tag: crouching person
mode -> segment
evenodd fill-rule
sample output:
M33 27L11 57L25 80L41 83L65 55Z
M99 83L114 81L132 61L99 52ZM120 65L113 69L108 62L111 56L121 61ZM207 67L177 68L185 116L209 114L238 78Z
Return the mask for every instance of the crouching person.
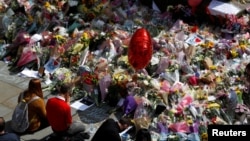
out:
M6 125L4 118L2 117L0 117L0 141L20 141L20 137L18 136L14 133L10 133L5 131L5 123Z
M70 102L70 89L71 89L70 85L64 84L60 86L60 89L58 95L49 99L48 100L46 106L47 114L47 118L50 125L55 134L59 136L64 136L71 137L75 135L81 135L82 138L87 139L89 138L89 136L86 132L85 134L85 126L79 121L74 121L72 120Z
M120 133L127 129L129 129L129 127L134 125L131 121L131 119L126 117L123 117L118 120L118 121L112 118L109 118L104 121L98 129L91 140L92 141L122 141L122 139L120 135Z

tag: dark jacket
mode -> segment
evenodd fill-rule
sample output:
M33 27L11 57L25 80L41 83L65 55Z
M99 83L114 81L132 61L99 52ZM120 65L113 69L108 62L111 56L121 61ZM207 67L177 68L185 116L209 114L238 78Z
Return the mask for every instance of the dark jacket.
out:
M120 132L120 128L118 124L118 122L113 119L110 118L103 122L103 124L99 127L97 131L93 137L91 141L121 141L121 138L119 134Z

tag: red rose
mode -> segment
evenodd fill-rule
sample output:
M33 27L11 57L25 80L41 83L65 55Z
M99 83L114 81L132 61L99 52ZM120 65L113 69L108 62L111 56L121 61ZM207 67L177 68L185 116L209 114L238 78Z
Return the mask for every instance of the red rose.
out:
M95 74L87 73L89 72L84 72L82 75L83 82L90 85L95 83L97 79L97 76Z

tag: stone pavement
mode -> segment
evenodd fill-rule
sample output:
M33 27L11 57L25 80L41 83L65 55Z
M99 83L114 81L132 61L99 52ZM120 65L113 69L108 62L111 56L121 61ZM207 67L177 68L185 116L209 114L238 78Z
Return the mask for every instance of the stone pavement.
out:
M16 75L10 75L8 69L8 64L5 63L1 61L0 64L0 93L1 97L0 102L0 116L4 117L7 123L7 125L6 130L11 132L9 125L13 111L17 103L17 100L19 93L28 87L28 83L30 79L31 78L26 78L20 77ZM41 140L46 136L47 136L52 133L51 129L48 127L38 132L33 135L22 135L21 138L22 141L37 141ZM48 93L44 93L45 96L49 94Z
M5 62L0 61L0 110L0 116L4 117L7 123L6 130L11 132L9 125L13 111L17 103L17 98L19 94L19 93L28 87L28 83L31 78L24 77L20 77L17 75L10 75L8 69L8 64L4 63ZM52 133L52 131L50 127L46 127L48 128L43 129L32 134L21 135L21 141L41 141L43 140ZM81 113L72 108L72 113L73 119L77 120L81 120L81 116L85 116L82 114L78 114ZM103 120L96 123L84 123L86 126L88 131L91 124L91 127L96 127L93 129L97 129L100 124ZM48 98L51 96L48 91L44 91L44 98ZM107 117L111 117L116 118L116 116L114 115L107 115ZM91 132L92 134L90 135L93 135L95 130ZM42 87L46 85L42 83Z

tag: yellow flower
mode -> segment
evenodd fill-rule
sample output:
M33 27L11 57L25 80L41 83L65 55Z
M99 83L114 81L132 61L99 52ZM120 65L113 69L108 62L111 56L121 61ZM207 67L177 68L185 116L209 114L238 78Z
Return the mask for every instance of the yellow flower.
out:
M222 78L220 77L216 77L216 83L221 83L222 82Z
M49 8L52 6L50 4L47 0L44 5L44 7L48 9Z
M209 47L210 48L214 47L214 43L210 41L207 43L208 48Z
M238 88L236 88L235 92L237 93L235 94L239 94L237 95L242 94L242 91Z
M83 12L86 13L87 13L89 9L85 6L83 6L81 7Z
M54 36L57 40L58 41L65 41L67 39L61 35L56 35Z
M73 46L72 50L72 54L76 54L81 52L79 51L82 51L84 48L84 44L78 43L77 43Z
M202 133L201 138L202 141L209 139L208 138L208 134L206 133Z
M207 48L211 48L214 47L214 43L210 41L205 41L205 43L203 43L202 42L201 47Z
M242 50L246 50L247 46L244 44L240 45L239 44L239 48Z
M125 74L123 73L125 72L121 72L119 73L115 73L113 76L114 80L117 82L123 82L128 80L128 76Z
M126 55L122 56L118 59L118 62L124 62L127 66L129 64L128 60L128 56L127 55L125 56Z
M200 90L198 90L200 91L196 93L196 99L199 100L203 100L207 99L207 95L204 91Z
M238 55L237 51L234 49L233 48L230 52L233 58L237 57Z
M85 31L82 35L82 39L85 40L89 40L90 38L88 33L86 32Z
M97 5L97 6L93 8L93 11L96 13L100 13L103 8L103 4L101 4Z
M207 108L210 108L208 109L213 108L220 108L220 105L217 103L211 103L207 105Z
M189 119L185 122L188 122L186 123L190 125L193 124L193 120L191 119Z
M208 67L210 68L208 69L212 70L216 70L217 66L213 65L212 65Z

